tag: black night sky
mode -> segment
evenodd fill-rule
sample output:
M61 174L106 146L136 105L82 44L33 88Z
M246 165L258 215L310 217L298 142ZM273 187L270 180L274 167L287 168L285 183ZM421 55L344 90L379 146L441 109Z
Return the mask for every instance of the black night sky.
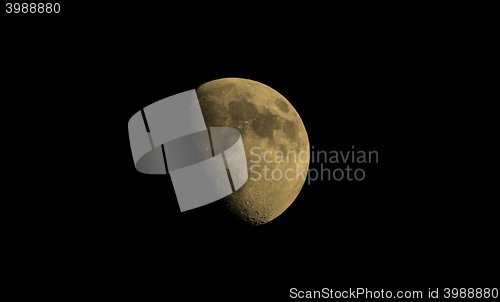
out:
M17 167L14 178L24 184L10 200L8 238L15 254L26 260L27 266L39 280L49 271L58 287L38 285L43 293L56 292L69 298L105 293L106 298L152 295L161 299L180 301L201 299L261 300L288 301L290 287L309 289L363 287L385 288L496 287L489 274L498 271L496 200L489 192L493 187L491 151L493 112L479 102L486 99L488 82L470 74L482 75L480 57L472 55L467 45L480 45L481 36L468 34L467 25L439 21L439 14L424 17L405 9L356 7L331 9L303 4L278 8L257 4L226 7L212 4L201 7L135 4L101 5L62 2L65 11L56 17L2 16L2 72L5 76L1 97L8 102L8 138L15 150L6 150L11 155L31 159ZM247 78L267 84L285 96L300 114L308 133L310 144L321 150L378 150L379 163L367 165L365 181L328 181L306 184L292 206L282 216L258 228L237 220L218 203L180 214L169 177L147 177L135 171L130 152L127 129L128 119L141 108L163 98L224 76Z

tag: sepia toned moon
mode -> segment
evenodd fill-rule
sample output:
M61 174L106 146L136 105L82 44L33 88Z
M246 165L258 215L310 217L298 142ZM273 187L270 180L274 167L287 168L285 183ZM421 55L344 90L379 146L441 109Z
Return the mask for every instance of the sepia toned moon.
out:
M248 169L248 180L244 186L225 199L229 209L240 218L252 224L258 225L267 223L282 214L295 200L304 184L306 178L309 162L309 143L307 133L302 121L295 109L283 96L273 89L261 83L251 80L236 78L226 78L212 81L204 84L196 89L197 94L207 126L223 126L236 128L241 132L246 154Z

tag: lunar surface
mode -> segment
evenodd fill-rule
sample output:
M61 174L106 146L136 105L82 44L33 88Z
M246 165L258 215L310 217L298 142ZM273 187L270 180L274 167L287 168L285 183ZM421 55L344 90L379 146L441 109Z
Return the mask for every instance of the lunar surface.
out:
M207 126L223 126L236 128L241 132L246 154L248 169L248 181L242 188L224 199L231 211L240 218L252 224L258 225L267 223L282 214L292 203L299 193L305 181L309 163L309 143L307 133L302 121L295 109L281 94L269 87L256 81L236 78L226 78L209 82L202 85L196 90Z

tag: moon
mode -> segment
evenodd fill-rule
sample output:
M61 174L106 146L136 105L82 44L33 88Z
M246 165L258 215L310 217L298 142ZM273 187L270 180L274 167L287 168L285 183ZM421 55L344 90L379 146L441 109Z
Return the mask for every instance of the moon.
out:
M246 155L248 170L248 180L244 186L224 199L230 211L243 220L254 225L264 224L274 219L283 213L294 201L303 187L307 174L310 156L309 151L309 142L306 130L299 115L287 99L270 87L252 80L237 78L224 78L205 83L198 87L196 91L207 126L223 126L236 128L241 132Z

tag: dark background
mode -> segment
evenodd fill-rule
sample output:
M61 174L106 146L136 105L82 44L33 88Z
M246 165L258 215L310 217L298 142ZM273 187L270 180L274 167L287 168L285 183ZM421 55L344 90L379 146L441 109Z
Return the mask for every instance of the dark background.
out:
M496 241L498 225L492 194L496 161L492 147L493 112L482 101L490 99L486 88L493 82L487 75L490 67L484 60L491 43L486 33L471 28L472 21L465 17L455 18L453 12L397 7L343 7L333 8L289 4L276 7L255 3L174 7L145 4L99 4L62 2L63 14L54 17L2 16L3 88L2 99L8 103L4 121L10 147L5 158L24 157L13 173L15 196L8 199L15 209L8 211L7 237L13 240L14 255L21 256L35 280L50 279L52 286L41 286L42 290L70 296L105 291L107 296L156 295L167 299L179 293L186 296L182 300L222 298L287 301L290 286L310 289L359 287L406 288L495 286L490 274L498 270ZM317 149L338 150L352 148L379 151L380 163L368 167L365 182L318 182L306 185L287 211L267 225L252 227L236 219L218 203L180 214L169 177L146 176L136 172L131 157L126 124L131 116L141 108L164 97L193 88L205 82L224 77L249 78L271 86L285 96L298 111L306 127L311 145Z

